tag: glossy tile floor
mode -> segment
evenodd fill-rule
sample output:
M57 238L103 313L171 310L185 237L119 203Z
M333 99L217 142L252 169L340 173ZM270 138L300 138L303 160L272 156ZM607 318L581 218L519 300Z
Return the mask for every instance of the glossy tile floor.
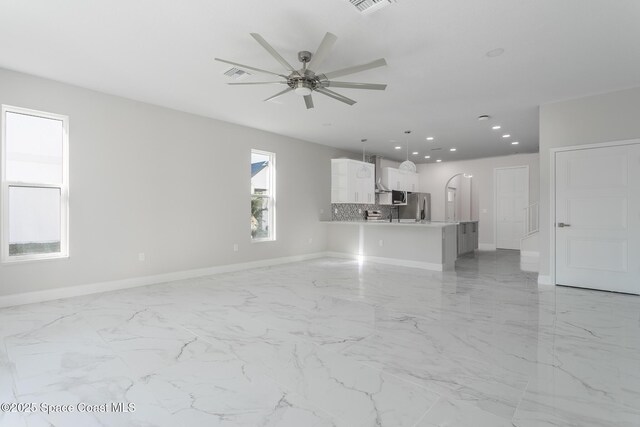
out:
M325 259L0 310L0 401L59 404L135 402L135 413L0 414L1 426L332 426L640 426L640 297L566 288L537 287L535 273L520 272L517 252L484 252L458 261L457 272L444 274L336 259Z

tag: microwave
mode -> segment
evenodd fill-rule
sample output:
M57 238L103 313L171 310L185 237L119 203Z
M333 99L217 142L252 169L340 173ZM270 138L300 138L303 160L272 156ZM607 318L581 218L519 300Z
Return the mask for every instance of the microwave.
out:
M406 205L407 203L407 192L405 191L392 190L391 193L391 197L392 205Z

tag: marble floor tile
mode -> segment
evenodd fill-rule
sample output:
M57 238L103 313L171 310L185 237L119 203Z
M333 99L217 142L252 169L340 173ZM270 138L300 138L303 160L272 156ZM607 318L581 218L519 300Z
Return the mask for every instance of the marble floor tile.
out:
M445 398L441 398L425 415L418 423L415 427L452 427L456 426L483 427L512 427L513 425L510 420L496 416L492 414L461 402L455 402Z
M351 426L387 425L400 426L412 426L421 415L433 405L438 398L438 394L384 372L367 366L323 347L279 331L267 329L262 334L230 337L225 337L215 331L211 332L202 328L193 328L194 333L212 343L218 342L228 346L229 351L281 384L321 407L338 418L343 419Z
M289 391L257 370L253 369L240 359L212 360L202 361L196 358L162 368L143 378L146 387L170 414L170 425L181 426L311 426L347 425L325 412L298 395Z
M135 413L21 414L0 412L0 427L55 426L407 426L427 427L436 426L640 426L640 297L561 287L538 287L536 273L522 271L517 251L494 251L461 256L454 272L435 272L329 258L223 274L30 305L0 309L0 401L63 404L123 402L136 404Z

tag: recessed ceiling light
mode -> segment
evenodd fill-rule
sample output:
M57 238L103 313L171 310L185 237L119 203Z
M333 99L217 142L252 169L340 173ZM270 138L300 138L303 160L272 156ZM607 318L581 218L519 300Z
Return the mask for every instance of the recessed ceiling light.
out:
M423 157L426 159L430 159L430 157L431 156L427 155Z
M394 148L397 150L399 150L403 147L399 146L396 146Z
M323 123L322 126L327 127L333 126L332 125L332 123Z
M478 120L481 121L485 121L489 119L491 117L488 115L480 115L479 117L478 115Z
M436 162L442 162L442 160L441 159L437 159Z
M517 141L515 141L510 143L513 145L517 145L520 143Z
M426 140L431 141L435 140L434 139L434 137L427 137Z
M509 134L505 134L501 136L504 138L508 138L512 136Z
M496 125L492 127L493 130L497 130L501 129L501 126L500 125Z
M458 149L454 148L450 148L451 153L452 152L454 152Z
M417 152L412 152L413 155L417 155L420 153L416 151Z
M492 58L497 57L501 55L506 51L502 48L498 48L491 50L486 53L486 56L490 58Z

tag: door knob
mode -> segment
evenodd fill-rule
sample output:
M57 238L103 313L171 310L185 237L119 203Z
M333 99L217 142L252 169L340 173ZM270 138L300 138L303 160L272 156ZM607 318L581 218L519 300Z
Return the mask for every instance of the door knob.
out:
M569 227L570 227L570 224L566 224L561 222L556 225L560 228Z

